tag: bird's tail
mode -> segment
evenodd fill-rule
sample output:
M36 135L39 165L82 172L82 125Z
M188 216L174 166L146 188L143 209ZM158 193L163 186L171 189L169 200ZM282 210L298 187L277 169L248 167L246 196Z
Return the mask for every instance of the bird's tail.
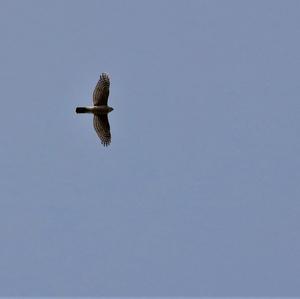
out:
M76 113L87 113L90 111L85 107L76 107Z

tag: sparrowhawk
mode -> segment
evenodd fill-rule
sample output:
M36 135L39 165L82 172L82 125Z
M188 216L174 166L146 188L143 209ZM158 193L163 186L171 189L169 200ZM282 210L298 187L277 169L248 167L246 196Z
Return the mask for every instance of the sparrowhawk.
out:
M93 113L93 122L94 128L103 145L108 146L111 142L111 138L110 127L108 117L108 113L113 112L113 108L107 105L109 94L110 81L109 77L107 73L102 73L93 93L93 106L85 107L76 107L76 113Z

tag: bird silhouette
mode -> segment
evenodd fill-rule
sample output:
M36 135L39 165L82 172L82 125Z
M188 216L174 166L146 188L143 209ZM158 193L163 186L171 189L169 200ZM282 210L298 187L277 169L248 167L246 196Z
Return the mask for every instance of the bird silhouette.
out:
M76 113L93 113L93 122L94 128L101 142L104 146L108 146L111 142L110 123L109 125L108 114L114 109L107 105L109 95L110 81L109 77L107 73L102 73L93 93L93 106L81 107L76 107Z

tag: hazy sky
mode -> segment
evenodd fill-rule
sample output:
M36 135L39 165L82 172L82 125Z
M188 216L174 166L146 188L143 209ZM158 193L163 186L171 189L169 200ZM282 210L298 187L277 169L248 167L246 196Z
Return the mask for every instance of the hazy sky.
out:
M7 1L0 0L0 205L0 295L95 296L300 296L300 137L300 1L227 0L187 1ZM108 148L102 147L93 128L91 115L75 115L75 106L91 104L91 95L100 74L105 71L111 75L111 91L109 103L115 109L110 115L112 143Z

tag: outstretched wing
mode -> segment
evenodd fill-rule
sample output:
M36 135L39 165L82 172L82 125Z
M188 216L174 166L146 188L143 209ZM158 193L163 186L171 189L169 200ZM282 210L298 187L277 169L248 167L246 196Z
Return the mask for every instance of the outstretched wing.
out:
M93 122L94 128L97 134L101 141L101 142L104 146L108 146L111 142L111 138L110 127L107 114L102 114L104 115L94 115Z
M103 72L100 76L100 78L94 90L93 95L93 103L95 106L106 105L108 100L109 94L110 80L108 74L104 73Z

